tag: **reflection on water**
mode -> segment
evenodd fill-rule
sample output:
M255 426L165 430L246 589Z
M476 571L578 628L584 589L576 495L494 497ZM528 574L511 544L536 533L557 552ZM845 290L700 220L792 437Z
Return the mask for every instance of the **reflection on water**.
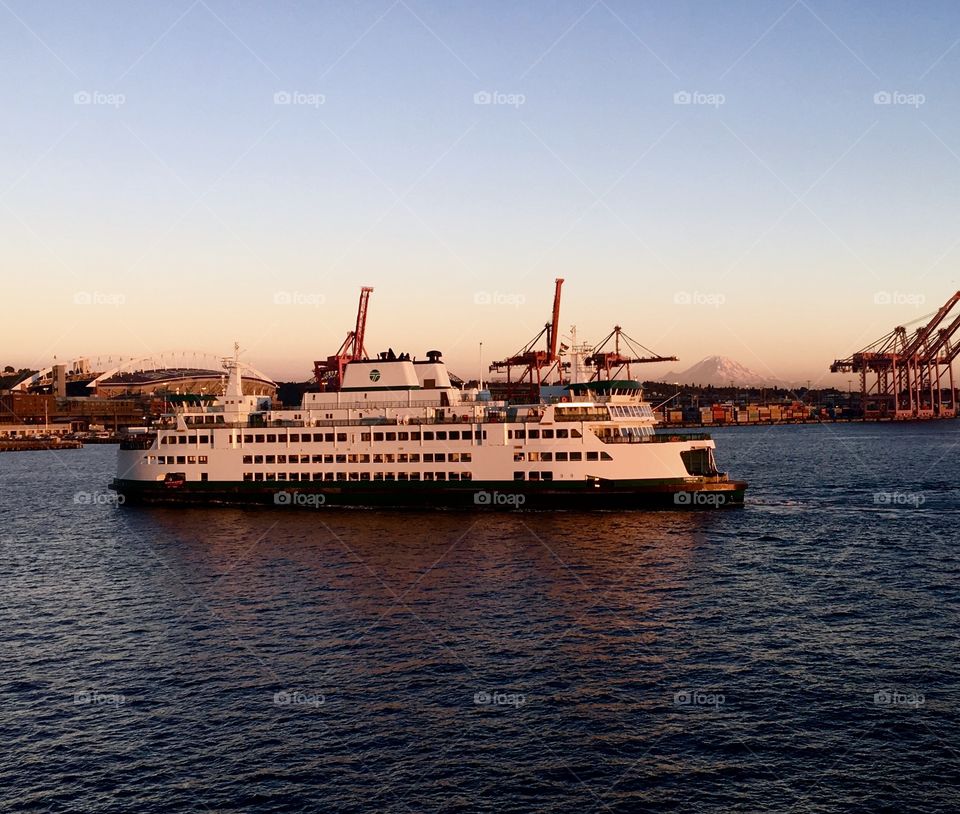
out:
M746 509L719 513L533 513L502 515L265 509L147 509L75 504L74 493L102 489L113 467L112 449L98 446L52 459L40 452L5 456L0 634L2 645L0 727L9 755L0 765L0 801L49 810L597 811L678 810L894 810L920 799L928 810L946 810L955 798L958 677L954 664L958 569L952 521L957 512L954 423L921 427L791 427L718 432L723 467L752 482ZM913 495L913 503L877 500L885 494ZM891 764L923 769L890 774Z

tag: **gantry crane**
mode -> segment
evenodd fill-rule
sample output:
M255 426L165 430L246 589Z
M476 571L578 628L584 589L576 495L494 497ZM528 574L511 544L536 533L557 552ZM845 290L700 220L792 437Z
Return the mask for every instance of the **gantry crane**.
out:
M610 380L618 378L625 369L627 379L630 379L630 365L668 361L678 361L676 356L662 356L636 342L623 332L621 326L616 325L613 330L594 348L586 359L585 364L595 369L590 381ZM613 350L604 350L612 339ZM621 352L621 341L625 347L628 353Z
M960 328L960 313L954 313L960 299L959 290L933 315L931 320L910 334L905 326L899 326L875 342L847 358L835 361L830 368L831 372L859 373L861 385L861 402L865 417L872 417L901 419L951 417L956 416L956 402L952 366L960 348L953 345L952 338ZM953 318L946 327L941 327L953 312ZM949 389L944 392L945 383Z
M364 344L365 329L370 295L373 291L373 287L362 287L358 307L355 328L348 332L344 341L335 355L327 357L327 360L314 361L314 376L321 390L338 390L342 384L344 368L350 361L367 358L367 354Z
M530 342L509 358L492 363L489 367L490 372L506 371L508 394L513 384L521 385L520 390L526 381L531 391L545 382L555 370L558 374L558 378L562 378L562 370L570 364L562 362L558 352L559 324L562 278L556 278L555 283L555 290L551 320ZM547 350L539 350L534 348L545 335ZM523 368L523 372L515 381L512 377L514 368Z

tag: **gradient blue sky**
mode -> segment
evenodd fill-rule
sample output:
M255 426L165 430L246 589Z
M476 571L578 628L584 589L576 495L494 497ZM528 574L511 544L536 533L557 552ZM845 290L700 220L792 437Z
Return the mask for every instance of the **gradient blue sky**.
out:
M0 328L0 362L39 367L59 358L131 356L187 347L227 354L236 338L250 362L278 377L307 377L313 359L334 352L353 320L359 285L374 285L367 348L422 352L437 346L460 375L476 375L479 340L487 360L514 352L547 320L554 277L566 277L562 324L577 323L581 338L599 340L615 322L658 352L677 354L679 369L713 353L730 356L765 375L837 383L825 372L831 360L933 310L957 288L960 256L960 8L954 3L821 2L629 3L618 0L472 4L382 0L356 3L150 2L80 3L3 0L0 4L0 224L5 306ZM722 94L722 104L675 104L675 93ZM522 104L475 104L476 92L522 95ZM898 104L875 104L879 92L924 95ZM286 91L314 104L276 104L274 95ZM99 103L77 104L74 94L87 92Z

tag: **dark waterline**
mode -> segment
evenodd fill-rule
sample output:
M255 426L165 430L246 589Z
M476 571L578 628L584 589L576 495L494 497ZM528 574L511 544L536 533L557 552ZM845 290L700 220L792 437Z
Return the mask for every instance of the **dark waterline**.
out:
M722 468L751 482L745 509L718 513L397 514L354 511L117 508L108 502L116 448L16 453L0 457L0 642L0 809L43 811L599 812L672 811L951 811L960 797L957 522L960 517L960 423L780 427L716 431Z

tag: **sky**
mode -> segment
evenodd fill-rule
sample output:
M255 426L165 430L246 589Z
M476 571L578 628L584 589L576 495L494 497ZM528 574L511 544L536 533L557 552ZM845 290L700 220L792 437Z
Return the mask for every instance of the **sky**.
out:
M556 277L564 277L561 329L597 343L617 324L642 344L681 361L647 368L644 378L689 366L708 355L729 356L765 376L841 386L828 364L933 311L960 287L960 6L949 2L626 2L622 0L475 3L378 0L367 2L60 2L1 0L0 5L0 258L3 270L0 364L33 367L86 356L103 368L122 359L188 350L227 356L238 341L245 360L278 379L307 379L314 360L334 353L353 324L360 285L373 285L366 345L371 354L389 347L418 356L439 348L456 374L472 378L483 363L516 352L548 322Z

